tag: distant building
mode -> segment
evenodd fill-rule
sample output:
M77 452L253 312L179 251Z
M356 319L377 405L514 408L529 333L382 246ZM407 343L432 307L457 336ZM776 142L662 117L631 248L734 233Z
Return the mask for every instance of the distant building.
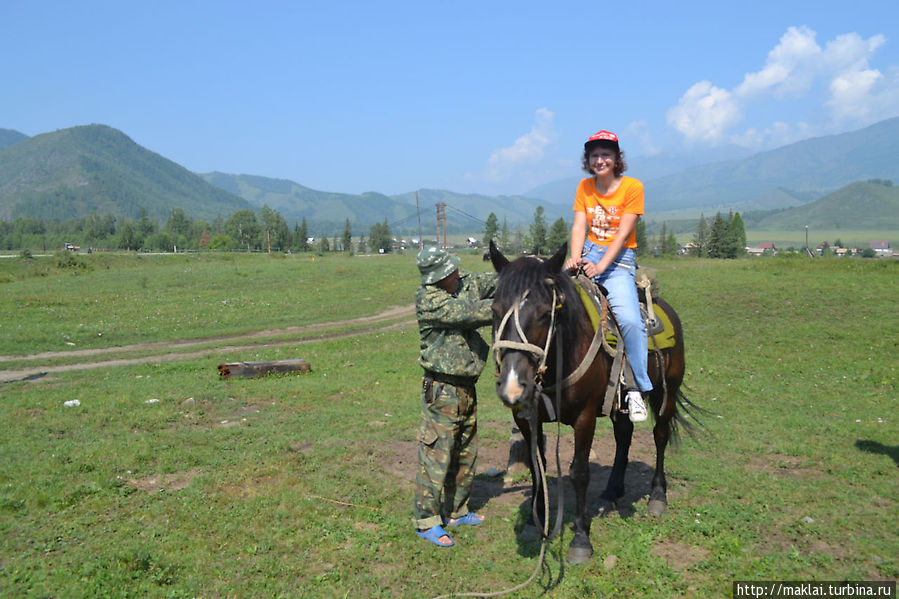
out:
M748 255L753 256L772 255L776 255L777 251L773 242L763 242L754 247L746 247L746 251Z
M870 248L874 250L876 256L881 257L890 257L893 255L893 251L890 245L889 241L883 240L870 241Z

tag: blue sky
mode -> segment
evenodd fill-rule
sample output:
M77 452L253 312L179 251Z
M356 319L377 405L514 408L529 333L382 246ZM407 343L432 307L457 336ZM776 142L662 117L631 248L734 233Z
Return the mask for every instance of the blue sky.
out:
M31 135L97 122L120 129L138 143L198 173L216 171L284 178L321 191L403 193L424 187L493 194L517 194L544 183L578 175L582 141L599 129L615 130L630 157L657 155L675 157L737 145L754 151L768 149L806 138L852 130L899 114L899 1L825 1L543 2L491 0L444 2L256 1L52 2L33 0L0 3L0 126Z

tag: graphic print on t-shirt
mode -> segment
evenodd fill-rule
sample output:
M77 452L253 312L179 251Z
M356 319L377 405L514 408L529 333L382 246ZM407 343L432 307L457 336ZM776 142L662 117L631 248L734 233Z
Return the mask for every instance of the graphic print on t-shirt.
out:
M598 204L595 206L587 206L586 211L590 224L591 232L599 242L612 240L617 233L620 223L620 208L616 205L611 205L607 211L602 205Z

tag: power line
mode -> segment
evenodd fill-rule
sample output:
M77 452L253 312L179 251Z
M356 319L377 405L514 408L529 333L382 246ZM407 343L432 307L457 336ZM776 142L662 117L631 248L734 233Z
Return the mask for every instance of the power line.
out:
M447 208L466 217L479 223L486 226L486 221L482 220L479 218L469 214L461 210L447 204Z

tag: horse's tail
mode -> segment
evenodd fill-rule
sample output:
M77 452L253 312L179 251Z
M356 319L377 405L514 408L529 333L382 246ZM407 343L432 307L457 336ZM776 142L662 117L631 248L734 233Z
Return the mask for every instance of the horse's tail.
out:
M682 384L677 390L675 397L677 408L675 416L671 421L671 442L677 446L681 440L680 432L682 428L691 438L698 439L705 435L713 434L700 417L718 417L715 413L695 403L684 393L683 389L688 387Z

